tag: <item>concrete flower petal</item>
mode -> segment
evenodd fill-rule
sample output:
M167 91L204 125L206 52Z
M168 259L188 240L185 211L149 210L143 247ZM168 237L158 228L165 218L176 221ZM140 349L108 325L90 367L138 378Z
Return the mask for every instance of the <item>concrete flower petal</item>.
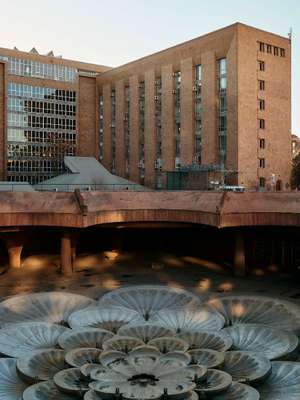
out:
M11 357L20 357L38 350L49 349L57 347L59 336L69 329L59 325L42 322L30 322L28 323L19 324L4 328L0 330L0 353L4 354Z
M22 377L32 383L34 383L37 381L44 381L51 380L56 373L63 369L67 367L65 360L65 353L63 350L53 349L51 350L44 350L22 357L17 360L17 368Z
M11 324L26 322L41 322L56 323L66 325L70 314L78 310L94 305L95 301L85 296L63 292L41 292L39 293L27 294L14 296L0 303L0 326L5 326Z
M23 391L29 386L21 380L17 372L16 367L16 360L8 358L0 358L0 400L23 400Z

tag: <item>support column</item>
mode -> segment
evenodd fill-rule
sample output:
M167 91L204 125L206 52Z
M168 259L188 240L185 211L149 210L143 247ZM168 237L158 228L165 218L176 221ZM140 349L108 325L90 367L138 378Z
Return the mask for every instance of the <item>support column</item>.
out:
M21 268L21 255L24 243L23 242L22 238L18 236L14 237L10 237L5 239L5 241L8 253L9 261L9 267L12 268Z
M71 275L73 271L72 258L72 243L71 236L70 232L65 231L62 233L61 240L61 268L62 272L65 276L69 276Z
M245 246L243 234L241 232L237 232L235 238L234 259L234 272L235 276L245 276L246 274L245 250Z

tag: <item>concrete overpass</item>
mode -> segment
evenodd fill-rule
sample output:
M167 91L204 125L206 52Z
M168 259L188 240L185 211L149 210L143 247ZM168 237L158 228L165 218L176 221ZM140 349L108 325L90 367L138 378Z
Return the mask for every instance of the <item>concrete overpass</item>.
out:
M254 226L281 226L300 227L300 193L295 192L259 193L251 193L180 191L169 192L165 191L155 191L139 192L125 191L103 192L81 192L77 190L73 193L49 192L0 192L0 234L7 247L11 267L21 267L21 253L28 230L38 227L55 227L61 229L61 262L63 273L70 274L72 270L72 258L75 252L77 232L85 228L93 226L106 226L112 224L164 224L168 223L205 225L220 229L231 227L237 229L236 241L235 264L237 274L243 274L245 270L245 262L243 238L238 228Z

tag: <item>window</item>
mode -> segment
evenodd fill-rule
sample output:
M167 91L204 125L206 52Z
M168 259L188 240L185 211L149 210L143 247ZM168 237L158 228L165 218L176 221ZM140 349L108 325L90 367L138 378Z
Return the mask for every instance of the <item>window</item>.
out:
M265 100L261 99L259 99L259 109L261 110L265 110Z
M259 65L259 70L261 71L265 71L265 62L263 61L258 61Z
M274 47L274 55L277 56L279 55L279 48L275 46Z
M272 46L268 44L267 45L267 53L272 53Z
M265 89L265 81L263 80L259 80L259 90L264 91Z
M261 168L265 168L265 159L264 158L260 158L259 161L259 167Z
M265 44L263 42L259 42L259 49L262 53L263 52L265 51Z
M265 149L265 139L263 138L261 139L259 139L259 146L261 149Z
M260 177L259 180L259 186L262 188L266 187L265 186L265 178L264 177Z
M263 119L259 119L259 128L261 129L265 129L265 120Z
M281 57L285 57L285 49L281 48L280 51L280 55Z

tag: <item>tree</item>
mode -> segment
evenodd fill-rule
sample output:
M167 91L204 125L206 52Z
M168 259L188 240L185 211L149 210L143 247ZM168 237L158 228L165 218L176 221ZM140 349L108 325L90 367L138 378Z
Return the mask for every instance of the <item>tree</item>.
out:
M296 189L296 188L300 189L300 154L299 154L295 156L292 162L292 166L291 181L291 185L292 189Z

